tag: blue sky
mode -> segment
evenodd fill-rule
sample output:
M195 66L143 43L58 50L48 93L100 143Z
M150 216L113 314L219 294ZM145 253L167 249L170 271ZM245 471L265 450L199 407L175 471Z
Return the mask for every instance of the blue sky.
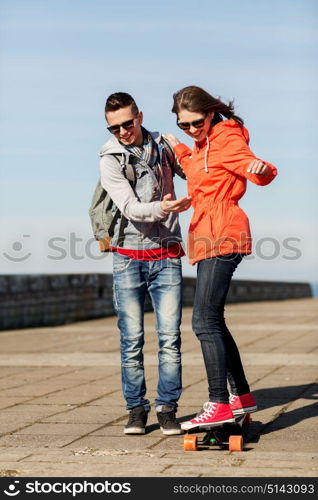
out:
M318 282L317 257L317 175L316 158L317 128L314 117L317 111L317 19L318 3L314 0L267 0L256 2L252 0L194 1L123 1L115 3L107 0L33 1L1 0L0 5L1 30L0 39L0 66L2 77L0 89L1 123L1 215L2 235L0 253L0 273L53 272L109 272L111 263L110 256L100 256L93 242L87 212L98 174L98 151L108 136L103 115L104 100L112 92L122 90L133 94L144 113L146 128L181 134L170 111L173 92L186 85L197 84L226 101L235 98L236 112L243 117L251 136L251 147L256 155L277 165L280 176L269 186L262 188L250 184L241 205L249 216L257 255L241 264L236 278ZM185 239L191 212L181 216L182 230ZM184 275L194 275L195 269L184 260ZM184 194L186 187L182 181L176 181L178 195ZM298 250L288 250L286 245L293 245ZM294 238L291 244L286 238Z

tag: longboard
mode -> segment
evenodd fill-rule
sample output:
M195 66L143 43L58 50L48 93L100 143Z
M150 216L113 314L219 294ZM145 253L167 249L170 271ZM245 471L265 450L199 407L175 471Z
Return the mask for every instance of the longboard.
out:
M246 426L251 421L251 417L249 413L245 413L245 414L235 417L235 422L223 424L214 427L200 426L194 428L188 431L184 436L184 444L183 446L185 451L196 451L199 449L207 449L217 445L222 449L227 449L230 451L243 451L244 446L243 431L243 426ZM199 441L197 434L205 432L203 439Z

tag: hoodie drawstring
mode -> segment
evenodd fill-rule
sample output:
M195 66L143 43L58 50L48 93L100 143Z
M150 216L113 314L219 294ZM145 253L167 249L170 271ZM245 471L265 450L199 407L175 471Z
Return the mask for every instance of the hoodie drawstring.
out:
M209 147L210 145L208 137L206 137L207 143L205 151L205 155L204 159L205 163L205 172L209 173L208 172L208 167L207 156L209 151Z

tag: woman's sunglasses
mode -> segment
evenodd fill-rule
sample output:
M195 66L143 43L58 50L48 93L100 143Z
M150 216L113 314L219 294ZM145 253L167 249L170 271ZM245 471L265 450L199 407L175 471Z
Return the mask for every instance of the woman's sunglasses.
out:
M134 122L135 118L128 120L120 124L107 127L107 129L110 133L115 134L120 132L120 128L124 128L126 130L130 129L134 127Z
M192 125L195 128L202 128L204 125L206 118L206 117L199 119L192 122L180 122L177 120L177 126L183 130L189 130Z

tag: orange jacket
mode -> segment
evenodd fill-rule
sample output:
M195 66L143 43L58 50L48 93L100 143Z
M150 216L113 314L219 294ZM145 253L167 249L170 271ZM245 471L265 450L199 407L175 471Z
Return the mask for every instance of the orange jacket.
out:
M247 179L259 185L269 184L277 174L277 169L269 163L264 161L271 169L271 175L267 177L260 175L248 173L247 169L251 161L257 159L248 146L249 136L247 129L240 126L235 120L231 119L220 122L213 126L207 140L200 143L196 143L193 150L182 144L175 145L174 150L181 165L187 177L189 194L192 198L192 204L194 212L190 225L188 239L188 248L189 262L193 264L204 259L235 252L246 254L251 254L251 236L248 218L244 211L238 206L238 201L245 193Z

